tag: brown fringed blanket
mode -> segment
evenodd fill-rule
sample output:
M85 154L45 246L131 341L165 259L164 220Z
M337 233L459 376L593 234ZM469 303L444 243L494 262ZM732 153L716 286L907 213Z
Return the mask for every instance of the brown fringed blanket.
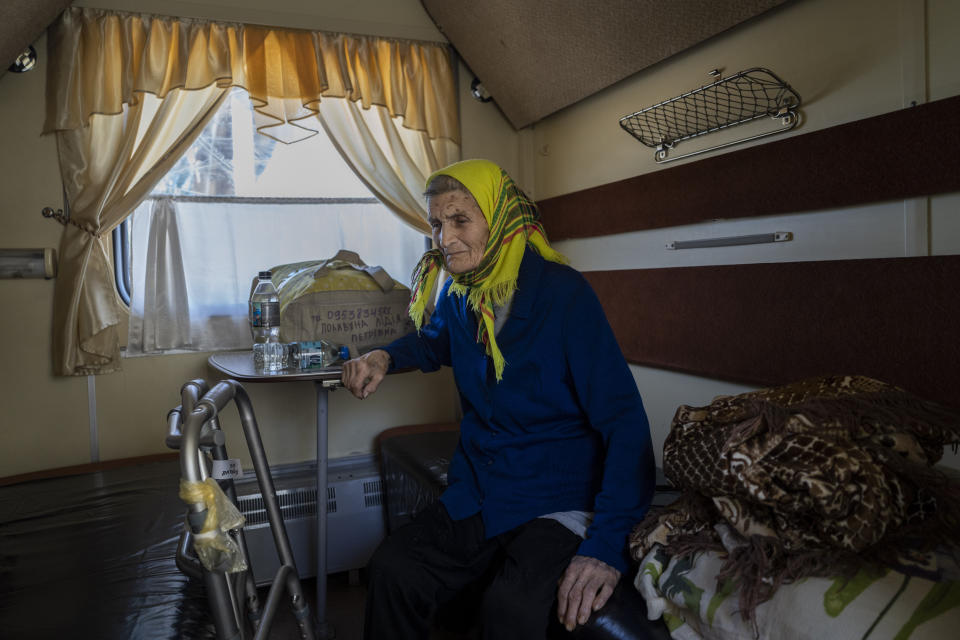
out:
M748 618L757 605L770 598L780 584L809 576L854 573L864 561L897 565L900 549L927 549L960 541L960 488L932 466L941 458L944 445L960 443L960 412L920 399L903 390L866 377L837 376L812 379L780 387L716 399L707 407L679 406L664 447L663 467L668 479L683 492L682 497L664 510L652 511L634 531L630 541L632 556L639 561L657 543L672 555L710 549L727 552L718 581L733 577L739 585L741 613Z

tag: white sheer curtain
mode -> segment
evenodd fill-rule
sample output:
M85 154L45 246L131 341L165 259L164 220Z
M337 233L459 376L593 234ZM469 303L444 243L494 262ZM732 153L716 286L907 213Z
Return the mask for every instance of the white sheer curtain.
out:
M190 310L176 205L170 198L157 198L151 208L148 202L142 207L150 207L150 214L142 217L149 222L145 245L145 258L141 266L142 276L134 290L137 295L132 298L127 353L132 354L154 353L176 349L191 348Z
M406 284L413 267L423 251L423 236L402 223L382 204L253 204L176 202L175 215L162 199L156 204L145 202L134 212L132 228L132 275L131 328L126 355L130 356L174 350L214 350L247 348L251 342L246 311L250 284L257 271L288 263L333 257L341 248L357 252L368 265L380 265L395 279ZM179 328L189 325L188 340L178 334L179 345L153 338L143 328L170 324ZM177 264L171 233L172 224L176 226L182 258ZM184 274L185 297L172 294L180 274ZM162 336L172 339L172 330ZM164 259L154 261L153 254ZM155 293L147 296L151 286Z

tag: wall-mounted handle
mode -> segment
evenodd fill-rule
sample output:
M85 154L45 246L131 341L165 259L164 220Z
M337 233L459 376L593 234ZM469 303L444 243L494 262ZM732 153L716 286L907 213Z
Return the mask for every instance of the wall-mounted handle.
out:
M773 232L775 233L758 234L717 238L711 238L695 240L674 241L666 243L666 249L671 250L716 247L734 246L775 242L783 242L792 240L793 236L792 232Z
M0 249L0 278L7 279L38 278L50 279L56 277L56 251L50 247L41 249Z

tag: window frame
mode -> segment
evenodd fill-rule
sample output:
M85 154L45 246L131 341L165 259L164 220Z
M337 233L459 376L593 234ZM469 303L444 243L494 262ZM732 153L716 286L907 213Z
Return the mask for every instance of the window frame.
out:
M127 216L112 232L114 259L114 272L116 289L118 294L129 310L131 306L131 291L132 271L130 239L130 216Z

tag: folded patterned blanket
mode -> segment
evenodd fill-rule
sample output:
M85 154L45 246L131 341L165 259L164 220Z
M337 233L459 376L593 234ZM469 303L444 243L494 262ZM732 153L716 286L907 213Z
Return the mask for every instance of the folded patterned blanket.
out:
M663 472L684 494L663 511L651 512L631 534L631 555L639 561L658 542L671 554L710 549L727 551L727 559L719 579L736 578L741 588L741 610L746 618L782 584L805 576L854 573L866 560L880 564L900 564L899 549L929 549L944 544L960 545L960 487L934 468L946 444L960 445L960 412L923 400L903 390L870 378L854 376L820 377L776 388L718 398L706 407L679 406L664 447Z

